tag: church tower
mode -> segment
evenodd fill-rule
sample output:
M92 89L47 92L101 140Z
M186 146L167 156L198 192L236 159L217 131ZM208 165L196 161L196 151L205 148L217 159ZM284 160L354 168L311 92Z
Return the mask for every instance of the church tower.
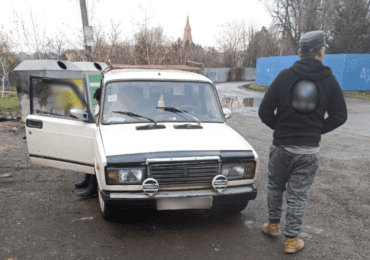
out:
M189 42L189 47L192 43L191 28L190 29L189 18L187 15L187 21L184 32L183 44L184 46L187 41Z

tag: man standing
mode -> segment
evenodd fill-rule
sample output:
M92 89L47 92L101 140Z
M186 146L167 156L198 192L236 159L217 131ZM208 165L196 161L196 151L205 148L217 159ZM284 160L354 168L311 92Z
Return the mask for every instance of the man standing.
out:
M280 222L282 207L283 192L287 190L286 197L287 207L285 227L285 245L284 249L286 253L294 253L304 247L304 242L296 237L301 231L304 209L307 204L307 195L319 166L319 143L321 139L321 135L334 130L346 122L347 118L347 110L342 91L330 68L322 64L325 53L325 35L323 31L313 31L305 34L300 38L298 52L300 59L291 67L280 72L267 91L261 103L259 110L259 116L262 122L274 130L272 147L270 147L268 169L268 195L267 199L269 222L262 225L262 229L265 234L276 236L280 235ZM327 111L328 117L324 118Z
M94 94L93 97L95 100L96 98L97 104L95 108L94 117L97 124L98 122L100 109L101 91L101 87L97 88Z

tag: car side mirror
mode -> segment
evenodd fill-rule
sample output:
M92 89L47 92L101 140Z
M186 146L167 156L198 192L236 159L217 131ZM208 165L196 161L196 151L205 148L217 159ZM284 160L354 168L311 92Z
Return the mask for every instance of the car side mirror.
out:
M232 113L229 109L225 108L223 108L223 112L226 120L227 119L228 119L232 117Z
M70 116L73 118L79 119L85 122L88 122L89 120L88 113L81 109L71 109L70 112Z

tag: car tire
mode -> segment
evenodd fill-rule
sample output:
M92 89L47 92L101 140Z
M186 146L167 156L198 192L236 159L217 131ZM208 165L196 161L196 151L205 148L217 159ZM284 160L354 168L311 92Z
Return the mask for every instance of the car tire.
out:
M74 188L77 189L83 189L87 188L88 184L89 186L90 179L92 175L90 174L84 174L84 177L82 181L78 181L74 183Z
M88 178L89 182L85 188L79 189L75 189L78 196L83 197L81 198L89 199L97 196L97 182L96 175L89 174L87 175L91 175Z
M98 195L101 212L101 214L104 219L108 221L112 221L114 220L116 215L113 207L108 205L107 204L104 200L101 194L101 192L102 191L98 190Z

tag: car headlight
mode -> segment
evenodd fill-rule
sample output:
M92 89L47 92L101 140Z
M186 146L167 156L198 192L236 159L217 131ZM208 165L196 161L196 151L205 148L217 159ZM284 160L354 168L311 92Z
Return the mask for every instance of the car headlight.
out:
M222 174L228 178L228 180L237 179L252 179L254 178L255 170L255 162L251 161L252 162L242 162L224 163L222 166Z
M128 168L120 168L116 169L108 168L106 178L108 186L109 185L130 184L141 184L144 178L145 172L145 167L132 167Z

